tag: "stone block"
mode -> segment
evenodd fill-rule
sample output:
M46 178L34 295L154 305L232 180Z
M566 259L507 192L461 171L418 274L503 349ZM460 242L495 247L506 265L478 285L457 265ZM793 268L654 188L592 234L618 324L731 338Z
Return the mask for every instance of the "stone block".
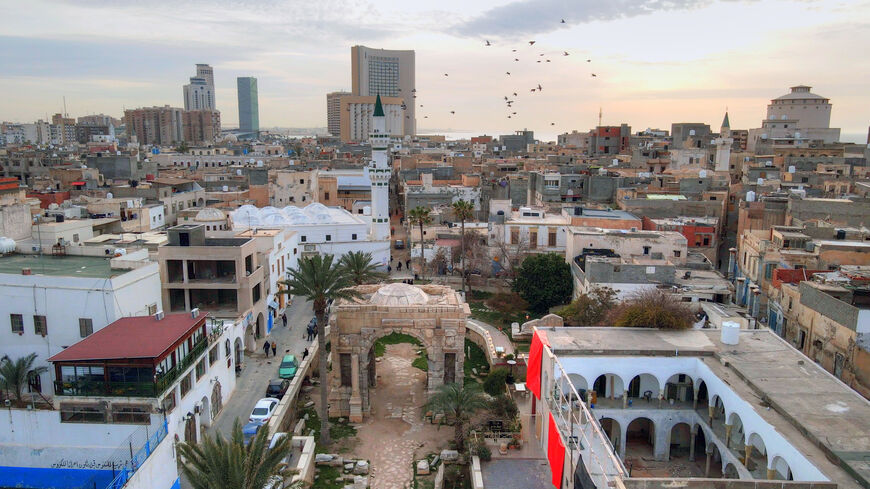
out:
M363 475L368 474L369 470L369 462L365 460L360 460L356 462L356 463L353 469L353 473L359 475Z
M330 454L325 454L321 453L315 455L315 463L318 465L324 465L328 463L333 461L336 457L336 455Z
M368 486L368 477L363 475L357 475L354 477L354 481L353 485L354 489L366 489Z
M354 468L354 464L352 463L345 463L343 469L344 467L344 471L349 472L353 470Z
M416 475L427 475L430 473L430 469L429 464L427 460L423 459L418 461L416 465Z
M454 462L458 460L459 456L459 452L456 450L445 449L441 451L440 456L441 459L446 462Z

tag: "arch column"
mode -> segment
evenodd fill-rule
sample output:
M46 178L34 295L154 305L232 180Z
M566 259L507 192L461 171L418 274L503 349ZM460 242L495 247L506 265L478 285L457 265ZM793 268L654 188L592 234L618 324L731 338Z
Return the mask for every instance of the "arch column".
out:
M656 422L651 418L647 418L651 421L654 432L654 440L653 449L654 459L658 461L669 461L670 452L670 447L669 443L672 426L668 429L658 426Z
M624 390L623 392L622 401L622 408L625 409L628 407L628 390Z
M694 388L693 391L693 410L697 410L698 404L698 398L699 392L698 388Z
M698 431L698 425L693 424L691 428L690 446L689 457L689 461L695 462L695 441Z
M713 428L713 423L715 411L715 406L710 404L708 404L708 423L711 428Z
M712 459L713 451L713 443L707 443L705 453L706 451L706 456L705 469L704 476L708 478L710 474L711 463Z
M731 434L732 432L733 425L729 424L725 424L725 444L726 448L730 449Z
M622 421L618 424L620 425L619 450L621 455L621 459L625 461L626 455L626 442L628 425L630 424L630 421Z
M775 480L776 478L776 470L773 468L768 468L767 471L767 477L765 477L769 480Z
M355 423L360 423L363 421L362 398L360 391L360 373L359 354L353 353L351 356L351 376L352 382L351 397L349 402L350 408L349 421Z
M743 460L743 464L747 469L748 471L748 463L751 457L753 446L751 443L746 443L744 447L745 449L745 457Z

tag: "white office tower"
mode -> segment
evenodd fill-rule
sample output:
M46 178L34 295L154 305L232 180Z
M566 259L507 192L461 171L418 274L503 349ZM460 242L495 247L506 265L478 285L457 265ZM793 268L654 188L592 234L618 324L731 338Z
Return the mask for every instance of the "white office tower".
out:
M391 174L387 152L390 138L386 130L385 116L379 93L376 99L373 115L373 132L368 135L372 150L372 160L368 168L368 175L371 182L371 202L372 206L371 213L372 221L370 235L370 240L389 240L390 236L389 207L389 185Z

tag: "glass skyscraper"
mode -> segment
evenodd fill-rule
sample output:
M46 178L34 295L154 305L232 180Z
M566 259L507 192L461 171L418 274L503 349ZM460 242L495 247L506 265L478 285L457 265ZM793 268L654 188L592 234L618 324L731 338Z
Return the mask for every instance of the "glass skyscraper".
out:
M240 139L256 139L259 134L258 92L257 79L253 77L237 77L238 100Z

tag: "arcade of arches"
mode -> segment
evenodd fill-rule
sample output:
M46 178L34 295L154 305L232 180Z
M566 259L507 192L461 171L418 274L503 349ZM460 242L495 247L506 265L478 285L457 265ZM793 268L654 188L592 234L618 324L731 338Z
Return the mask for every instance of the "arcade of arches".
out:
M403 333L419 339L428 355L427 391L432 392L443 383L462 382L463 376L465 325L471 309L452 288L436 285L413 286L401 283L366 285L355 287L360 296L354 299L337 301L331 310L329 339L332 346L333 367L329 375L329 416L334 417L347 417L353 422L360 422L371 412L370 391L375 386L376 370L374 347L376 340L393 332Z

